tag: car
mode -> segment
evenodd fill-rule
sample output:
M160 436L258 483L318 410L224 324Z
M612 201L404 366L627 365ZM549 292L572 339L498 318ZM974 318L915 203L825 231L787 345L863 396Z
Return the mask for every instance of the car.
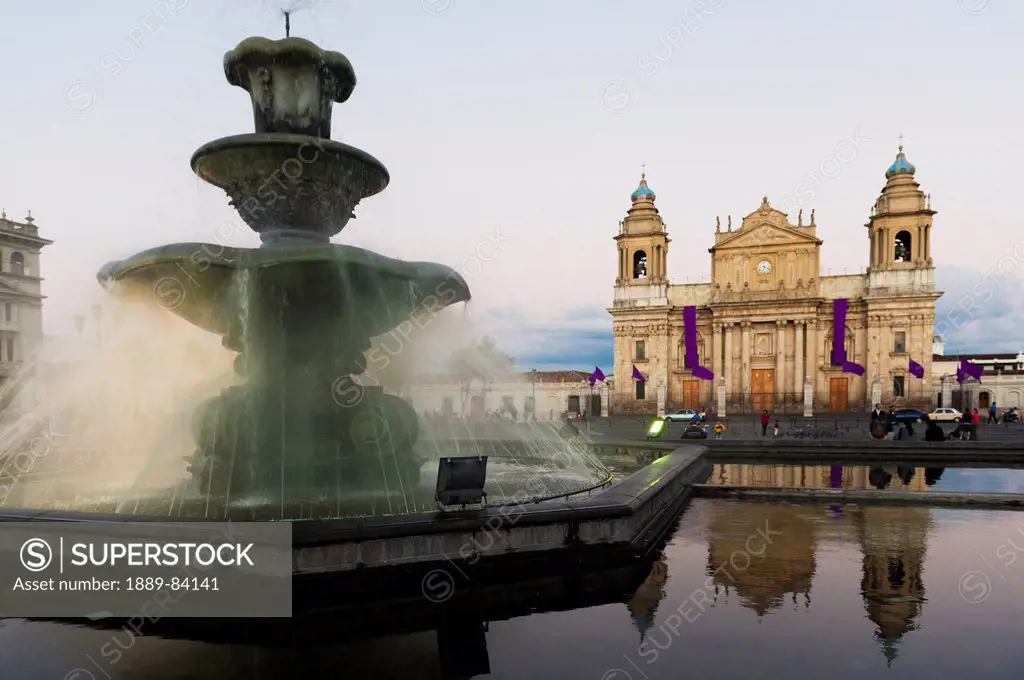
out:
M706 427L704 427L698 424L688 425L682 434L681 439L706 439L708 436Z
M943 407L945 408L937 408L928 414L929 419L936 422L959 422L962 416L962 413L956 409Z
M699 414L695 411L691 409L683 409L664 415L664 420L671 422L690 422L699 419Z
M921 422L930 416L921 410L913 408L904 408L896 411L895 414L895 420L899 423L912 423Z

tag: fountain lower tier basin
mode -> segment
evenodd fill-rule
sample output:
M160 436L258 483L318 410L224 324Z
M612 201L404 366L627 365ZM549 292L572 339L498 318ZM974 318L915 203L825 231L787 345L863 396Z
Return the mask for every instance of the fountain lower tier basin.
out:
M412 324L416 314L436 312L452 304L470 300L469 285L455 269L435 263L399 261L358 247L329 243L277 244L256 249L235 248L203 243L180 243L150 249L126 259L109 263L96 274L101 284L119 298L154 304L207 331L230 337L236 346L244 333L255 339L280 332L290 335L294 344L303 335L309 345L330 350L343 340L358 342L358 353L369 346L367 339L388 332L405 322Z
M425 597L440 601L447 585L449 595L467 596L471 588L500 584L539 572L563 573L568 565L609 558L628 561L648 552L657 544L690 497L692 485L705 481L711 475L703 446L684 446L628 477L595 493L530 504L495 506L473 511L427 512L397 517L292 522L294 602L295 613L358 608L374 602L420 601ZM0 521L168 521L167 515L147 517L33 510L1 509Z
M194 153L191 162L194 172L203 180L225 191L231 200L232 205L246 224L266 239L280 232L299 231L326 241L346 226L359 202L384 190L390 178L381 161L358 149L329 139L289 133L258 133L231 136L209 142Z
M200 406L194 421L196 448L188 469L202 496L222 498L276 499L285 505L336 494L345 488L372 491L412 488L419 484L422 461L412 449L419 433L416 412L402 399L385 393L379 388L366 388L359 402L345 405L332 398L330 380L318 391L290 390L287 384L245 385L231 388Z

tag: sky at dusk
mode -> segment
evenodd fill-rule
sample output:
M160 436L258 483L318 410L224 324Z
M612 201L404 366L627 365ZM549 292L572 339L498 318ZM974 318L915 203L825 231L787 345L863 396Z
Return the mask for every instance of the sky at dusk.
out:
M392 176L388 189L357 207L358 218L333 239L404 259L437 261L462 270L473 291L472 320L481 333L493 333L524 368L612 366L610 303L617 261L613 239L644 165L672 240L668 275L678 284L707 276L716 217L738 219L758 207L763 195L785 212L816 210L824 273L858 272L868 261L867 219L903 132L907 156L936 211L932 241L941 298L936 323L949 351L1024 351L1024 236L1018 203L1024 135L1020 125L1023 4L1002 0L813 1L722 0L622 2L599 0L488 2L480 0L316 0L297 4L291 32L349 56L359 80L351 100L334 108L333 138L363 149L383 161ZM0 32L5 102L0 171L0 206L14 219L31 209L42 234L56 242L44 251L45 332L70 333L73 319L101 295L94 273L105 263L165 243L197 241L252 248L260 242L236 217L223 192L197 179L188 166L193 150L215 138L254 130L249 95L225 81L222 56L246 36L284 37L283 2L272 0L110 0L98 3L37 0L7 8ZM502 244L477 257L487 240Z

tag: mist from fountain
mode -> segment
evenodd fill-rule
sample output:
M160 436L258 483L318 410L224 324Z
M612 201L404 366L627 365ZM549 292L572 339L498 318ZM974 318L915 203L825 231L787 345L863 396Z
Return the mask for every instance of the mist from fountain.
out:
M185 458L193 447L189 424L195 404L239 380L231 370L232 355L213 337L177 318L146 306L106 304L107 322L101 335L81 335L63 342L63 360L40 368L40 401L21 427L8 429L9 437L0 443L0 507L113 510L117 503L176 487L186 475Z

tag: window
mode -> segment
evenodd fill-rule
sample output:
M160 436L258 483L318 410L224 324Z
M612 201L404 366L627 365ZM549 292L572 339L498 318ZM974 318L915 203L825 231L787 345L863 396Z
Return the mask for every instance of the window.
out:
M647 279L647 255L645 251L641 250L634 251L633 260L633 268L632 279Z
M847 358L856 357L856 351L853 332L847 327L846 339L844 346ZM829 329L824 348L824 356L826 361L830 362L834 345L832 337L833 332Z
M22 275L25 273L24 260L23 254L19 252L13 252L10 257L10 269L12 273Z
M453 401L453 397L447 396L442 398L442 415L449 417L454 415Z
M645 341L641 340L635 342L635 360L642 361L646 360L646 348Z
M13 362L15 353L15 343L14 339L6 339L6 360L9 362Z
M902 375L900 376L895 376L893 379L893 397L905 397L905 388L904 383L905 379Z
M637 400L645 400L645 389L646 383L642 381L636 381L635 386L635 396Z
M893 352L896 354L906 354L906 333L903 331L896 331L894 334L894 341Z
M912 238L910 232L906 230L901 230L896 234L893 253L895 262L910 262L912 254L911 245L912 247Z
M6 322L11 322L13 319L13 307L11 303L5 303L4 308L4 316Z

